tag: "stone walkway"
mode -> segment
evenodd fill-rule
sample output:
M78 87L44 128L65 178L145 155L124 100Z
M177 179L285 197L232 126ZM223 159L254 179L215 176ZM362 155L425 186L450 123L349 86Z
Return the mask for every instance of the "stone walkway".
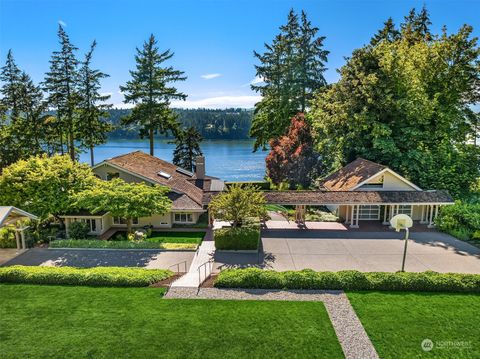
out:
M320 301L324 303L335 331L344 353L347 359L379 358L379 357L360 321L353 309L347 297L343 291L339 291L299 290L293 291L253 289L234 289L202 288L198 289L190 288L171 288L164 298L205 299L234 300L276 300L299 301Z

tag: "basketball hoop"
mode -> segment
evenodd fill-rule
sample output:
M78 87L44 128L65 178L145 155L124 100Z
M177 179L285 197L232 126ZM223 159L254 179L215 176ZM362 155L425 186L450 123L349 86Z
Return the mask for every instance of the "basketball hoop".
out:
M403 255L402 266L401 271L404 272L405 261L406 259L407 248L409 233L409 228L413 227L413 222L412 218L405 214L398 214L393 217L390 221L391 226L399 233L401 229L405 229L406 233L405 238L404 252Z

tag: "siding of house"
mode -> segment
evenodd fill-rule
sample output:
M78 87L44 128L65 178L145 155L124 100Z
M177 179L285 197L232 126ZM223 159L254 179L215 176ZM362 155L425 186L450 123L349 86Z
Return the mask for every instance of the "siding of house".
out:
M417 190L407 183L387 171L370 179L365 183L378 183L381 176L383 176L383 188L376 188L366 187L364 188L360 187L354 190L357 191L363 191L374 190L378 191L382 190L389 191L393 191L398 190L403 191L407 190L408 191L412 191Z
M145 181L141 179L126 172L106 164L103 165L93 169L93 172L97 175L103 180L107 180L108 173L119 173L119 178L129 183L134 182L138 183L142 182L146 182Z

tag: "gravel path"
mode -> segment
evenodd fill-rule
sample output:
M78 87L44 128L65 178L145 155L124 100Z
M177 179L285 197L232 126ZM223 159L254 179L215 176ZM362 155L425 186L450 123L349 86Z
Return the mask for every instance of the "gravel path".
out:
M299 301L321 301L324 303L337 336L347 359L379 358L377 353L363 327L359 319L353 309L347 297L343 291L295 290L286 291L280 290L247 289L191 288L171 288L164 298L212 299L233 300L276 300Z

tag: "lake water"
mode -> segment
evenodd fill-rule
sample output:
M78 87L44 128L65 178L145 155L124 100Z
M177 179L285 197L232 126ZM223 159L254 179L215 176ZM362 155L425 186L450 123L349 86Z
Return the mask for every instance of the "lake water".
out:
M201 144L201 148L206 160L206 171L208 175L215 176L228 181L242 181L263 180L265 173L265 159L267 152L262 151L252 152L253 146L253 140L204 140ZM148 140L110 140L106 144L96 147L94 151L95 157L95 162L98 163L106 159L138 150L148 153L149 149ZM171 162L173 157L173 150L175 145L168 143L168 140L156 140L155 145L155 156L167 161ZM80 155L80 161L90 163L90 158L89 152L85 152Z

